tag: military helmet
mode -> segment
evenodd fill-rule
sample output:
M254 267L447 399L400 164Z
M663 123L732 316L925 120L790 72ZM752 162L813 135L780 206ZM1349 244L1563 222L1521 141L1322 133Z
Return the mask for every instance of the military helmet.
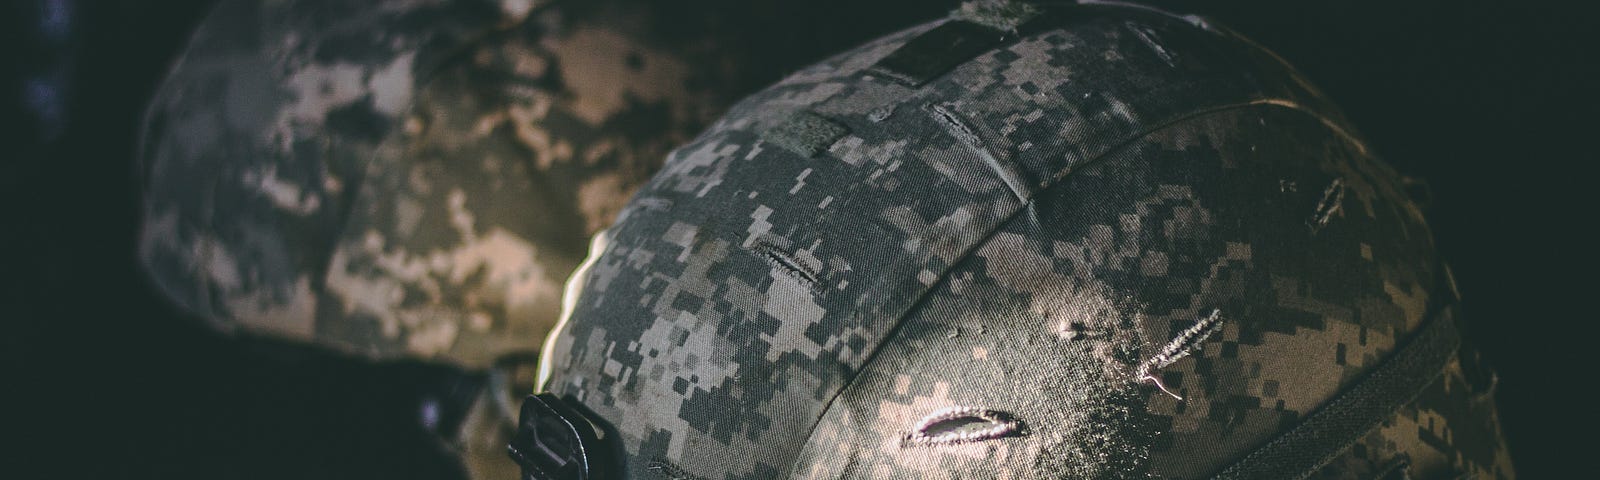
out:
M916 0L883 1L878 7L906 15L836 19L825 25L804 22L852 0L794 3L740 0L700 0L668 3L634 0L221 0L202 22L154 96L146 115L138 168L144 215L138 254L143 267L163 295L217 331L271 337L379 360L420 360L462 367L471 395L429 406L423 422L461 454L472 478L501 478L516 467L503 455L519 395L532 386L531 362L559 311L562 283L582 257L591 234L610 223L632 192L656 171L670 149L687 141L743 95L829 52L938 13L944 8ZM819 32L827 38L805 44L787 40ZM799 20L774 29L775 19Z
M206 18L157 92L146 114L139 164L144 211L139 258L163 295L218 330L274 336L383 360L409 357L482 370L505 356L534 353L558 314L561 284L581 259L589 237L611 221L632 192L658 169L667 151L693 137L740 97L825 52L915 21L880 17L772 28L775 18L820 16L847 0L792 6L777 1L707 0L668 5L636 0L304 1L222 0ZM910 0L879 4L914 19L938 9ZM826 30L828 39L801 46L788 39Z
M1458 301L1419 208L1407 196L1399 174L1382 162L1324 95L1272 53L1212 21L1129 4L968 2L946 19L895 33L815 64L738 103L710 129L676 150L591 247L591 255L570 282L567 311L542 352L539 395L527 399L511 452L529 478L1094 478L1514 478L1488 386L1468 373L1475 359L1459 354Z
M655 172L670 149L687 141L741 96L824 53L820 45L792 46L777 52L754 46L784 41L768 24L791 9L817 15L826 7L785 7L778 2L707 0L669 5L633 0L547 1L511 0L420 1L222 0L205 20L152 100L145 123L140 164L144 209L139 258L163 294L216 329L285 338L381 360L411 358L482 370L506 355L532 354L557 317L562 283L582 258L589 236L609 223L635 188ZM915 22L907 18L847 21L828 29L839 48ZM769 33L765 42L739 41L757 29Z

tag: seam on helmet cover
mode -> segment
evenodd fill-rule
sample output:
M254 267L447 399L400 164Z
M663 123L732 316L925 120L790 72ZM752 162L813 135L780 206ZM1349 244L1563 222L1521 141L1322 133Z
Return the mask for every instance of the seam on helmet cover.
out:
M926 107L937 121L954 137L982 160L1002 181L1020 202L1026 203L1029 193L1024 187L1027 183L1018 171L1005 163L989 149L982 137L953 110L945 105L929 103Z
M1077 4L1082 5L1117 8L1122 8L1152 13L1184 22L1205 30L1214 31L1215 27L1202 16L1193 14L1181 14L1155 6L1131 2L1115 0L1075 0Z
M820 275L816 270L790 255L780 248L765 241L758 241L750 248L770 264L807 286L811 290L816 291L820 282Z
M1177 67L1176 56L1159 42L1159 37L1153 29L1148 26L1129 21L1130 22L1124 22L1124 26L1129 30L1160 58L1171 67Z
M945 407L931 413L920 420L902 437L902 446L933 445L951 445L969 443L1025 434L1022 423L1007 413L991 410L972 407Z

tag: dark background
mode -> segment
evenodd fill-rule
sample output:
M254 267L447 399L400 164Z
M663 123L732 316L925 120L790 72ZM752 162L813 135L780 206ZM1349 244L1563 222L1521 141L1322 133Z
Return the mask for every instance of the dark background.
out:
M0 478L453 478L460 474L417 419L417 405L457 378L449 369L417 364L374 365L285 344L220 337L164 305L136 268L133 254L138 215L132 160L143 105L210 0L13 0L0 7L0 35L6 46L0 131L0 253L0 380ZM1597 144L1594 10L1584 1L1165 1L1180 11L1206 12L1279 52L1338 100L1380 153L1405 173L1429 180L1436 201L1429 214L1439 246L1451 261L1465 297L1468 333L1500 372L1498 398L1515 461L1522 478L1553 478L1593 472L1595 352L1595 246ZM860 15L896 15L865 1Z

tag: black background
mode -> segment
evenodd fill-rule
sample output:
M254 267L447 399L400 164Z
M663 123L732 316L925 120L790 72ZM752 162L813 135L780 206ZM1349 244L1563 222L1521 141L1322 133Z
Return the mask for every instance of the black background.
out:
M449 369L418 364L374 365L291 345L220 337L187 320L162 303L135 267L133 252L138 215L132 160L143 105L210 0L131 1L13 0L0 9L7 68L3 81L5 121L0 146L0 253L0 369L0 478L453 478L460 474L416 420L418 402L455 377ZM1282 54L1338 100L1380 153L1403 172L1430 181L1435 201L1428 218L1464 292L1469 332L1501 374L1498 397L1516 465L1524 479L1592 475L1596 372L1595 255L1597 124L1594 13L1585 1L1293 1L1165 1L1176 10L1207 13ZM898 15L893 9L866 1L858 15ZM827 12L795 17L827 33ZM929 18L908 15L906 26Z

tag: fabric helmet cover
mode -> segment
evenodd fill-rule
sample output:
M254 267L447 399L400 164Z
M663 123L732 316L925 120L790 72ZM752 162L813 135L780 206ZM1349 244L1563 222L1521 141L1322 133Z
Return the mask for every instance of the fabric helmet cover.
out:
M1488 386L1471 376L1473 358L1455 354L1455 294L1419 210L1404 194L1400 176L1376 157L1331 104L1276 56L1212 22L1130 6L1084 5L1045 8L993 2L967 4L949 19L896 33L804 69L738 104L709 130L673 153L594 245L585 267L569 282L570 310L546 343L540 381L544 399L558 398L583 413L617 448L616 467L629 478L1395 478L1513 478Z

